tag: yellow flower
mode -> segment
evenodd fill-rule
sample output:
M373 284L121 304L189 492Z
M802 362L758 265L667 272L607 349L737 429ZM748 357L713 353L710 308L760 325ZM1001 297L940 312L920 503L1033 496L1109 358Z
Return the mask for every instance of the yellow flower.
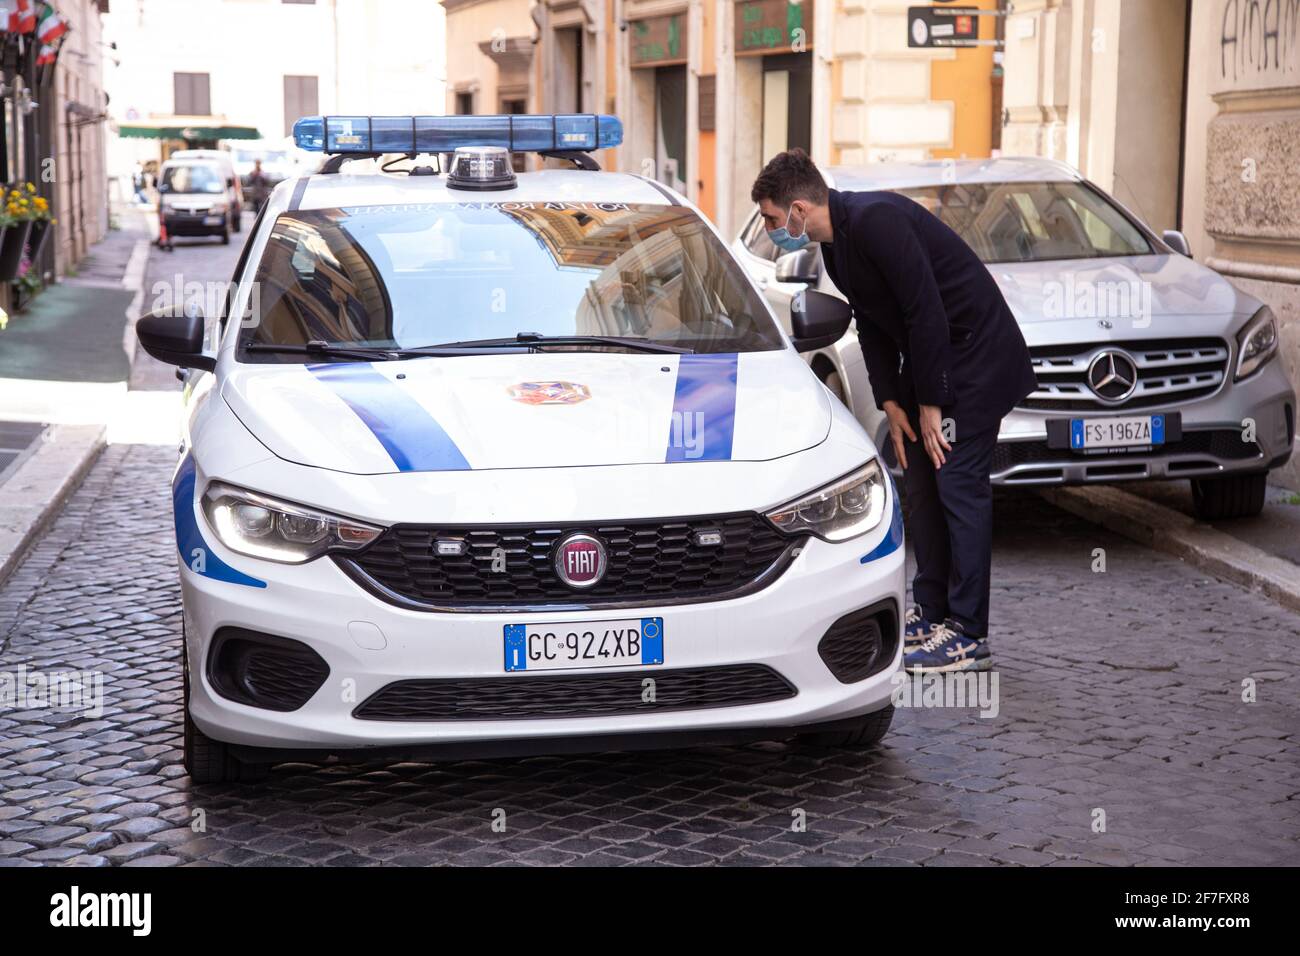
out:
M36 190L35 186L29 181L26 185L26 191L30 194L35 194Z

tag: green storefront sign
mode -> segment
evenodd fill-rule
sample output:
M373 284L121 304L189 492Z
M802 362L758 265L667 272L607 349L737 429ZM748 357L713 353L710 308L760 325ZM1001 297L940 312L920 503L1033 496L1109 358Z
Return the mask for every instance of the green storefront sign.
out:
M735 48L737 55L748 55L807 51L812 49L812 0L744 0L737 4L734 18L735 28Z
M630 65L634 67L667 65L685 63L687 58L685 14L671 14L634 21L630 24L631 33L630 44Z

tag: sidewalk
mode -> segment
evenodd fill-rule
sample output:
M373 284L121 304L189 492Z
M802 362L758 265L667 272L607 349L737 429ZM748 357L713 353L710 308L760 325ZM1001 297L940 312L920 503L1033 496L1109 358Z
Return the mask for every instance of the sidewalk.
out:
M143 414L127 391L134 340L132 324L138 316L149 245L148 221L140 211L124 206L114 211L117 225L80 262L75 274L41 292L25 311L11 315L6 329L0 332L0 583L21 561L28 548L78 485L114 431L139 431L160 416Z

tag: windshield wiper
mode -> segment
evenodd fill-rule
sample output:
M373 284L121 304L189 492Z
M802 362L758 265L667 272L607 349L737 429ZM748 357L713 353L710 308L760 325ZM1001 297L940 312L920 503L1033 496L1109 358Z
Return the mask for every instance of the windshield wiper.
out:
M362 361L383 360L395 360L411 356L437 356L453 357L457 356L491 354L495 349L473 348L434 347L417 350L393 347L334 344L314 340L304 345L254 342L243 346L247 351L267 353L294 354L332 358L350 358Z
M593 335L548 335L532 332L522 332L513 337L449 342L423 348L405 349L403 353L424 354L441 349L512 348L557 345L594 345L625 348L636 351L656 353L686 354L695 352L692 348L675 346L654 342L643 338Z

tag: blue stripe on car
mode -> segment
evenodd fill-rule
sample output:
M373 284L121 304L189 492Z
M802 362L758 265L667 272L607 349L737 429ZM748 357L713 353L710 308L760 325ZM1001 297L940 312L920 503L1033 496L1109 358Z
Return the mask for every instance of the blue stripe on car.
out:
M211 551L199 528L194 497L196 469L192 454L188 453L182 458L173 481L173 503L177 546L183 562L194 573L220 581L265 589L266 582L242 573L224 562Z
M376 437L400 472L470 470L470 466L456 445L436 420L396 383L381 374L368 363L350 364L319 364L307 366L308 370L347 404Z
M738 364L738 355L734 353L717 354L682 354L679 360L672 418L670 423L665 462L731 460L733 444Z
M872 551L862 557L860 563L865 564L888 555L892 553L902 545L904 536L904 526L897 488L891 476L887 478L893 501L893 513L890 527L887 534Z

